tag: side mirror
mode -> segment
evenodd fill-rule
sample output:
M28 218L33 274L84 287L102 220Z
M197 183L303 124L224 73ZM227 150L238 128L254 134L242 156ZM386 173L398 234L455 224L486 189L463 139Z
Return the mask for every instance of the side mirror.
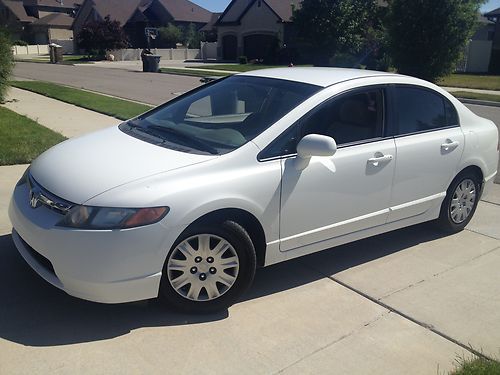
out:
M335 140L332 138L324 135L314 134L310 134L303 137L300 141L297 146L297 154L296 163L298 169L303 169L307 166L309 162L311 157L316 156L333 156L337 150L337 146Z

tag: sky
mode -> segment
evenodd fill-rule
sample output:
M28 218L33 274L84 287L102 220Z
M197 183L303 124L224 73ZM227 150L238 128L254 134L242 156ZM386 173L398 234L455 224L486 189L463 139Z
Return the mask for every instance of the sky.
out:
M226 8L230 1L231 0L190 0L193 2L213 12L222 12ZM482 6L481 11L486 12L500 7L500 0L490 0Z
M230 2L230 0L190 0L193 2L213 12L223 12L227 6Z

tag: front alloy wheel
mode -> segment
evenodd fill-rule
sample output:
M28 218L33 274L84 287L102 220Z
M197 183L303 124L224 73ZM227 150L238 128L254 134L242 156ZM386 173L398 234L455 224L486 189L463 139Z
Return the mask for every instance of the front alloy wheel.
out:
M218 225L197 225L189 228L182 234L169 253L165 262L160 289L160 296L171 306L184 311L194 313L207 313L225 309L232 305L236 300L250 285L254 277L256 266L256 257L253 243L245 229L237 223L232 221L226 221Z

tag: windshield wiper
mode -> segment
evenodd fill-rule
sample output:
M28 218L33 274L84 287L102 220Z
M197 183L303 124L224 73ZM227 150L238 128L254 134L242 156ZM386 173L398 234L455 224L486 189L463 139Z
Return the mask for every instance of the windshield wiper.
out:
M125 123L132 131L132 129L143 133L153 138L155 138L161 141L162 142L164 142L164 138L159 135L154 133L147 130L147 128L132 120L130 120Z
M181 138L185 141L184 143L189 146L191 142L196 145L198 149L202 150L214 155L219 154L217 150L205 142L198 139L194 138L187 134L174 128L157 125L149 125L146 129L151 129L159 132L166 133L170 134L176 137Z

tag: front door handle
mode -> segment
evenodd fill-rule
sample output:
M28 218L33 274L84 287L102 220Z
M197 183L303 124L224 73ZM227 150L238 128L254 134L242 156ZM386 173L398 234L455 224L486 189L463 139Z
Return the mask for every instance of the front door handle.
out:
M368 159L368 163L371 164L376 167L383 163L390 162L392 159L393 161L393 155L380 155L382 156L378 156ZM378 152L376 155L379 154Z
M457 141L453 141L449 139L448 139L444 142L446 143L441 144L441 149L444 151L451 151L458 147L459 146L459 142Z

